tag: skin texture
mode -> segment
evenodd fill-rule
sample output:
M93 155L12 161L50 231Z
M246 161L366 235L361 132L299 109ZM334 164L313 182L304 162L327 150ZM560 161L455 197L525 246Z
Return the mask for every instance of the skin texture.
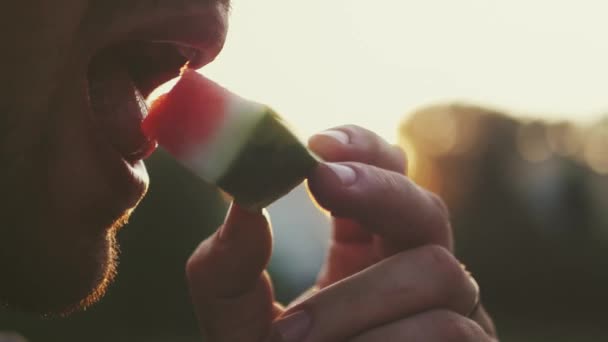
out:
M446 208L437 197L416 186L405 176L406 156L374 134L354 125L334 129L347 137L345 144L324 133L312 139L309 146L330 163L320 166L308 180L312 197L334 217L334 237L329 255L315 288L287 307L274 301L271 281L265 271L271 252L272 242L269 223L264 216L233 207L221 229L198 247L185 267L194 305L204 335L211 341L331 341L352 339L359 341L423 340L428 341L495 341L493 324L479 303L479 287L452 255L452 238ZM0 220L0 275L0 302L15 308L45 314L60 314L83 308L101 298L115 271L116 250L115 235L147 190L148 178L141 161L125 162L100 131L90 115L86 91L87 66L93 53L147 18L189 12L195 8L221 5L217 0L23 0L1 5L0 20L12 29L0 31L0 37L7 48L0 57L0 73L3 78L0 100ZM350 181L347 185L335 173L337 164L350 170Z
M98 128L90 113L86 92L87 67L92 55L141 22L164 15L179 15L195 9L221 5L219 1L204 0L53 0L7 1L1 5L0 20L8 29L1 30L0 36L6 47L0 57L0 73L3 78L0 95L0 187L3 191L0 197L0 240L2 244L0 251L0 301L23 310L44 313L68 312L94 302L104 291L114 272L115 246L114 235L147 190L148 179L143 162L133 162L127 165Z
M308 180L310 192L316 201L333 216L333 239L326 262L313 289L286 307L275 301L270 278L265 271L272 249L271 226L264 215L248 212L233 204L224 225L218 232L200 245L188 262L187 271L192 297L202 332L209 341L259 342L399 341L497 341L493 323L479 302L479 286L452 254L452 234L445 205L437 196L415 185L405 175L406 159L402 151L387 143L371 132L356 126L343 126L313 137L309 146L328 162L319 167ZM345 183L335 171L349 167L357 177L346 177ZM341 136L344 141L340 142L335 136Z

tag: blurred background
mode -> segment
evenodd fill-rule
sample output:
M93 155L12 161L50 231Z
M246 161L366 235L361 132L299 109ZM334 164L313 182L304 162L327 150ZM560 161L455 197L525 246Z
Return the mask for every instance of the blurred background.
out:
M223 54L203 72L237 92L272 105L292 122L304 139L316 131L344 123L355 123L372 129L409 151L411 178L442 195L450 207L456 239L456 252L481 284L483 301L494 316L503 341L608 341L603 310L608 304L608 95L606 91L608 51L608 3L600 0L558 1L541 0L381 1L338 0L332 1L234 0L231 31ZM192 249L221 223L227 204L221 195L176 165L171 158L160 150L147 162L152 181L150 192L119 237L122 248L119 276L104 301L87 311L66 319L42 319L0 310L0 331L18 331L30 341L200 341L184 282L184 264ZM302 186L270 208L275 232L276 247L271 266L279 300L288 301L313 283L323 258L329 235L328 219L313 206Z

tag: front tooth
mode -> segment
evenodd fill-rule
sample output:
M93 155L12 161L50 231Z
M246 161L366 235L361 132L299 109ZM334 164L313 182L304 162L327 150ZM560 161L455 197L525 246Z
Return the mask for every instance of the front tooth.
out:
M191 47L178 45L177 48L178 52L189 61L194 61L198 58L200 54L199 50L196 49Z

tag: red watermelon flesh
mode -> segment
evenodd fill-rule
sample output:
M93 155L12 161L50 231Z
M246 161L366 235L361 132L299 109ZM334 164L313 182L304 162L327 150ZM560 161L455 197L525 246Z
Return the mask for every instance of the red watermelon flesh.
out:
M170 92L161 96L153 102L147 116L142 123L142 130L150 138L155 140L177 158L183 156L199 146L206 143L224 119L227 102L231 95L227 90L191 69L184 69L180 79Z

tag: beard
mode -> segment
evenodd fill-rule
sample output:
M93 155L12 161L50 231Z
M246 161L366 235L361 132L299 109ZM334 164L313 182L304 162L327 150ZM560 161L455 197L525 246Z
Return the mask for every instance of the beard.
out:
M127 212L122 218L116 221L112 227L103 234L97 236L66 234L42 234L29 231L27 237L20 234L6 234L6 229L1 233L0 268L2 279L0 286L0 303L10 309L41 315L45 317L65 316L77 311L83 310L97 302L103 297L116 275L119 248L116 239L116 232L124 225L129 214ZM50 228L45 226L45 230Z
M0 304L16 310L49 316L64 315L86 308L99 300L115 277L118 254L116 235L146 192L148 181L143 163L129 166L88 114L88 100L83 91L78 72L66 73L66 80L57 83L56 92L46 96L27 96L7 105L0 104L0 123L9 122L9 127L0 128Z
M116 233L125 222L128 214L119 220L104 234L99 236L64 234L38 234L42 239L20 236L6 239L6 234L2 234L2 249L0 253L0 269L3 275L0 287L0 302L11 309L41 315L46 317L63 316L85 309L103 297L116 275L119 246L116 240ZM21 242L25 239L29 240L27 244Z
M15 167L4 169L0 179L0 183L6 191L0 197L0 304L14 310L41 315L46 317L64 316L76 311L82 310L98 301L115 278L118 254L116 235L120 228L127 222L131 209L116 214L113 218L101 219L101 217L88 215L74 215L72 211L58 210L44 177L36 177L34 170L47 169L45 165L29 160L24 161L25 165L7 164Z
M118 255L117 234L147 190L147 179L131 176L133 169L125 167L121 158L101 135L86 115L82 115L80 102L66 101L57 110L50 112L30 113L22 112L15 124L0 136L0 305L16 310L46 316L63 316L83 309L100 300L115 277Z

